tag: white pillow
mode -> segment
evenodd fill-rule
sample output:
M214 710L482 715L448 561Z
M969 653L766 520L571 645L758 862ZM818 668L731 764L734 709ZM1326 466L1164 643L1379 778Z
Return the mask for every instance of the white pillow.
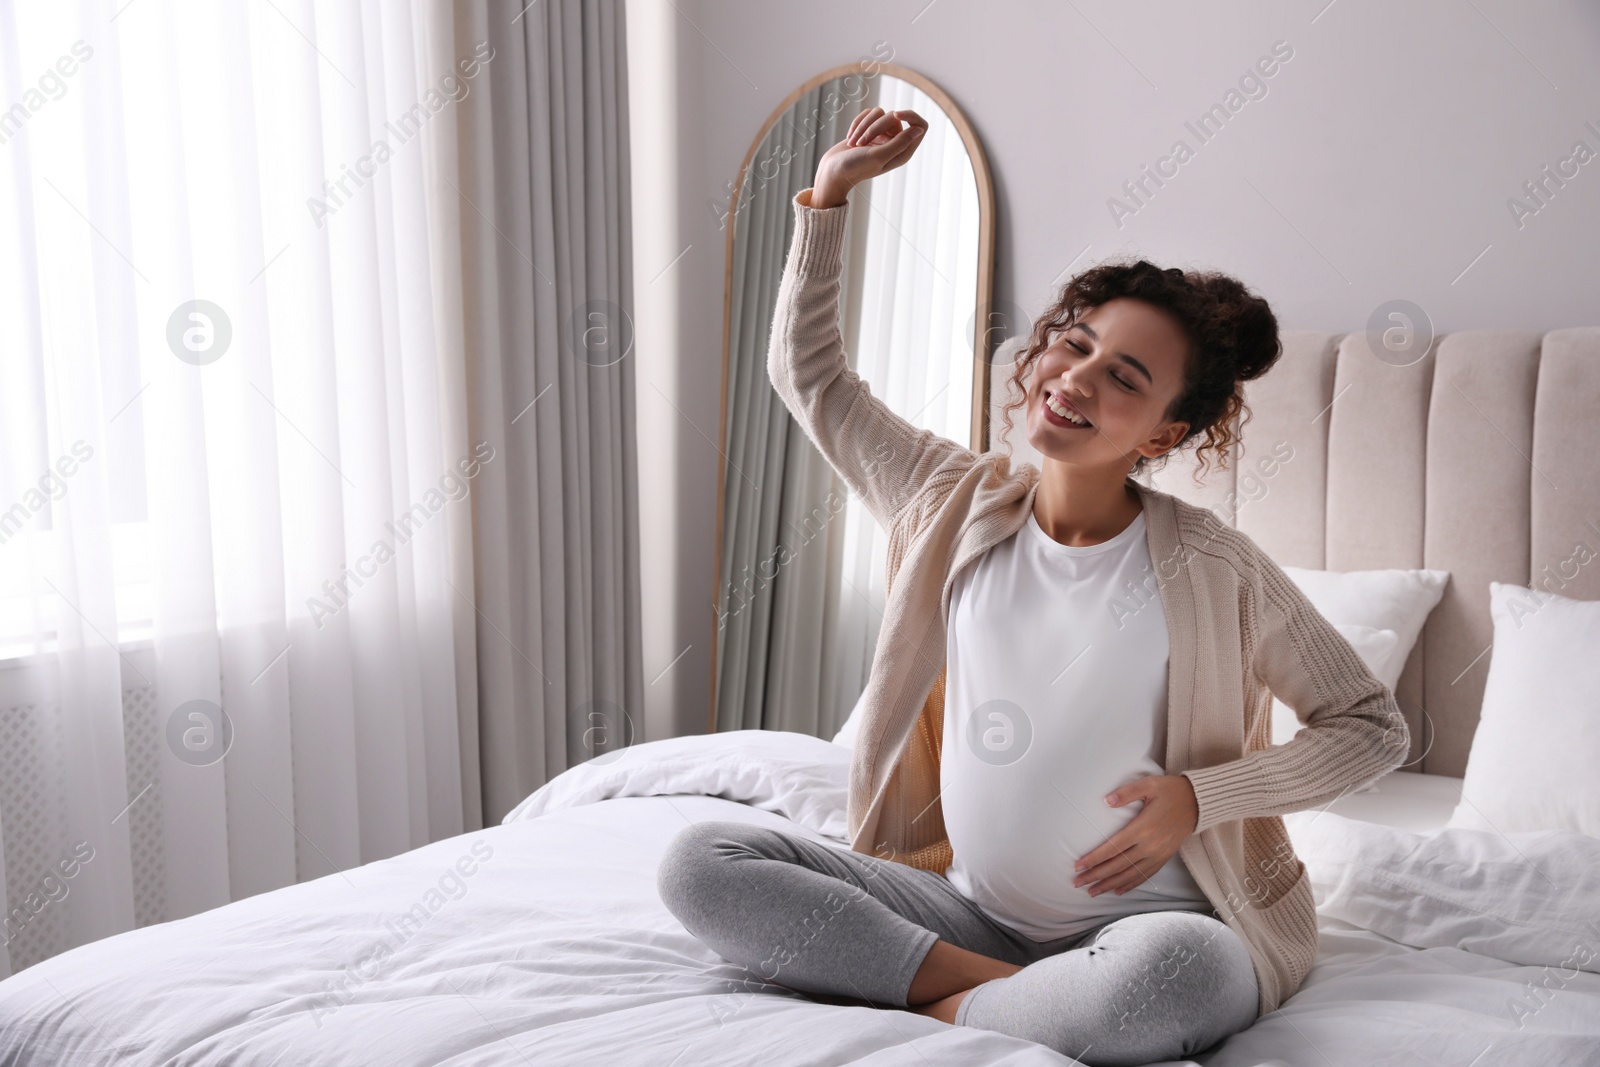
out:
M1600 601L1581 601L1513 585L1490 582L1490 609L1494 626L1493 649L1477 728L1472 742L1459 803L1448 826L1505 833L1567 828L1600 837L1600 793L1594 772L1600 750Z
M852 711L844 724L833 738L832 742L853 748L857 732L859 728L865 697L865 686Z
M1449 576L1449 571L1429 569L1386 569L1340 572L1284 566L1283 570L1299 587L1322 615L1332 623L1394 630L1398 636L1402 669L1429 614L1440 601Z
M766 729L741 729L639 742L573 765L528 795L500 821L504 824L536 819L548 813L588 805L612 798L675 795L713 796L776 813L826 836L842 840L848 837L845 801L849 775L849 756L813 735Z
M1450 572L1436 569L1382 569L1342 572L1283 566L1282 570L1298 586L1315 607L1347 639L1369 669L1393 692L1426 618L1440 600ZM1273 708L1273 744L1282 744L1302 728L1293 710L1275 698ZM1354 792L1370 792L1376 790L1376 780Z

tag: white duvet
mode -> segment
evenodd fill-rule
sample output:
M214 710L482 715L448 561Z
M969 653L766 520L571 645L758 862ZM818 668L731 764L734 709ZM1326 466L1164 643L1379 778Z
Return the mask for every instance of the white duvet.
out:
M711 818L755 822L844 846L844 794L849 752L840 745L792 732L742 731L642 744L565 772L518 806L502 824L361 867L73 949L0 982L0 1065L178 1064L504 1064L1069 1064L1075 1062L1031 1043L897 1011L820 1004L726 963L684 931L656 896L655 871L662 850L679 827ZM1324 813L1288 817L1297 852L1312 872L1323 931L1316 965L1294 998L1199 1061L1217 1067L1314 1064L1556 1065L1600 1063L1600 843L1573 832L1497 835L1457 829L1419 835Z

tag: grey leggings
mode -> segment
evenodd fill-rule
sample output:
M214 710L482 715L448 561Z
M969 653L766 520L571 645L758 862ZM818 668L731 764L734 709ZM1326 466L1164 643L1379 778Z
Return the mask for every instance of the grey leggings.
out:
M1220 920L1202 912L1169 910L1126 915L1080 934L1041 943L992 919L939 874L753 824L712 820L685 827L670 843L657 870L660 897L686 929L719 955L768 981L805 993L851 995L880 1006L907 1007L907 991L936 940L1024 967L1019 973L979 985L961 1002L955 1023L1032 1040L1091 1065L1139 1064L1191 1056L1254 1023L1259 992L1244 942Z

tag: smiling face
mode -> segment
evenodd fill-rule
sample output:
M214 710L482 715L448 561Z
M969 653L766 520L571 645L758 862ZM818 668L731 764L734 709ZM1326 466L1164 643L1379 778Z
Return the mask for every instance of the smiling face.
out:
M1120 296L1085 312L1080 321L1051 335L1049 346L1036 358L1029 380L1026 427L1029 443L1045 457L1074 465L1131 468L1140 453L1153 459L1175 446L1188 430L1187 422L1169 422L1165 416L1182 392L1189 342L1176 320L1163 310L1135 299ZM1047 396L1089 422L1086 428L1056 416L1046 404Z

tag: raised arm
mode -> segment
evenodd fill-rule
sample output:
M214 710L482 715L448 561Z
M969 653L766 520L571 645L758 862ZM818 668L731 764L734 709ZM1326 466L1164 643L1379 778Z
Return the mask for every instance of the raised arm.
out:
M1196 832L1232 819L1281 814L1323 805L1403 764L1410 745L1409 729L1390 689L1374 676L1348 642L1272 559L1250 543L1253 565L1260 579L1254 599L1258 640L1250 667L1256 677L1292 710L1305 727L1289 741L1223 764L1181 772L1192 782L1199 809Z
M780 286L768 353L768 373L775 390L829 463L861 499L878 524L887 531L900 510L931 475L953 458L970 465L976 453L928 429L919 429L893 411L848 364L839 324L840 274L849 203L824 210L808 207L810 188L795 196L796 228Z

